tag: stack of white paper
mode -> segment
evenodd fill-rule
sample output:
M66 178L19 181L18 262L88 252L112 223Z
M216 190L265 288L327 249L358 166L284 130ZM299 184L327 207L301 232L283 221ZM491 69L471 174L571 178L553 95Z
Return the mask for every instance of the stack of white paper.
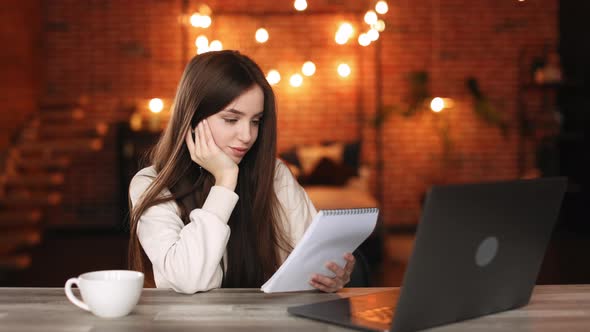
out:
M265 293L311 290L315 288L308 284L313 274L317 273L331 277L335 274L324 266L330 261L344 267L346 262L343 256L347 252L353 252L374 230L379 212L377 208L362 208L360 209L326 210L319 211L306 231L302 238L285 261L275 273L261 288Z

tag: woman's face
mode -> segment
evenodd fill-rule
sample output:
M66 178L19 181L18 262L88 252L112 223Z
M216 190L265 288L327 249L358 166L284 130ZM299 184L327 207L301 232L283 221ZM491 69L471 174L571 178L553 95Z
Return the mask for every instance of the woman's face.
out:
M258 85L254 85L253 87L247 90L219 112L210 116L208 120L214 140L218 147L238 164L256 141L264 108L264 96L263 91Z

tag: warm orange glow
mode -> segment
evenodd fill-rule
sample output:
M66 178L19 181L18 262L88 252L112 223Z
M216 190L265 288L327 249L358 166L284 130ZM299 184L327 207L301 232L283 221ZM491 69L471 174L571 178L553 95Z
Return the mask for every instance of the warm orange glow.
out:
M445 108L450 109L448 108L453 108L454 106L454 100L451 98L443 98L444 104L445 104Z
M311 76L315 73L316 69L316 67L314 63L310 61L308 61L304 63L302 67L302 73L306 76Z
M371 43L371 39L369 37L366 33L359 34L358 41L361 46L367 46Z
M347 77L351 74L351 70L350 65L342 63L344 64L340 64L337 69L338 73L341 77Z
M197 37L195 41L195 44L197 48L207 48L209 44L208 38L206 36L202 35L201 35Z
M149 105L149 110L153 113L160 113L162 110L164 105L162 100L158 98L154 98L150 100Z
M136 113L133 113L130 119L130 126L133 131L137 131L141 130L143 120L141 114L138 112L134 112Z
M446 98L436 97L434 98L433 98L430 104L430 107L432 111L438 113L445 109L453 108L454 104L454 100L450 98Z
M372 27L373 28L380 32L384 31L385 27L385 22L383 20L379 19Z
M299 74L293 74L290 79L290 82L291 86L295 87L299 87L302 85L303 81L303 77Z
M272 85L275 85L279 83L281 79L280 73L276 70L273 69L269 71L266 77L267 81Z
M308 5L306 0L295 0L294 4L294 8L298 11L303 11L308 8L307 7Z
M208 5L204 4L203 4L199 6L199 12L201 15L210 16L211 16L212 12L210 7Z
M201 25L199 25L203 28L207 28L211 25L212 21L212 18L211 20L210 16L203 15L202 17L201 15Z
M199 13L195 13L191 15L190 20L190 24L194 27L207 28L211 25L212 21L210 16L206 15L203 15Z
M379 32L375 29L370 29L367 33L368 38L372 41L376 41L379 37Z
M335 37L335 42L340 45L345 45L348 40L348 38L343 34L339 34L337 33Z
M368 11L367 11L364 17L364 21L369 25L375 24L376 23L378 19L377 15L374 11L370 10Z
M200 18L200 14L196 13L195 13L190 16L190 24L194 27L199 27L200 21L199 23Z
M347 43L354 33L354 29L350 23L345 22L340 25L336 33L335 38L336 43L342 45Z
M353 34L354 30L353 26L349 23L347 22L343 22L339 27L339 31L349 37Z
M440 112L441 112L444 107L444 103L443 99L439 97L434 97L436 98L433 98L430 104L430 107L432 111L437 113Z
M388 12L388 5L386 1L378 1L375 6L375 11L380 14L384 14Z
M263 28L259 28L256 32L255 34L255 38L257 42L261 43L265 43L269 38L269 34L267 30Z
M212 40L209 46L209 50L212 51L221 51L223 48L222 43L218 40Z

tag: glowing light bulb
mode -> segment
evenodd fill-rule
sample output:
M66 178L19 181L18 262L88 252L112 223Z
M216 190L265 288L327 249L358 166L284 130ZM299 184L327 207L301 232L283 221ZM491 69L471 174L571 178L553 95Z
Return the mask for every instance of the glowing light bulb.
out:
M358 43L362 46L367 46L371 43L371 39L369 37L366 33L363 33L359 35L358 39Z
M438 97L434 97L436 98L433 98L430 104L430 107L433 112L437 112L437 113L442 111L445 105L444 102L443 98Z
M214 40L210 43L209 48L209 50L212 51L221 51L223 48L222 43L218 40Z
M265 43L269 38L269 34L267 30L263 28L259 28L256 32L255 37L256 41L260 43Z
M375 29L370 29L367 33L368 36L371 41L376 41L379 37L379 32Z
M349 38L345 35L341 33L337 33L335 37L335 42L340 45L342 45L346 44Z
M316 67L314 63L310 61L308 61L304 63L302 67L302 73L306 76L311 76L315 73L316 69Z
M295 0L294 4L294 8L298 11L303 11L308 8L307 7L308 5L306 0Z
M380 14L386 14L388 11L388 5L386 1L378 1L375 6L375 11Z
M336 43L342 45L348 42L348 41L354 33L354 29L350 23L345 22L340 25L336 33L335 38Z
M340 25L338 31L348 36L349 37L353 34L354 30L351 24L346 22Z
M212 21L210 16L206 15L203 15L199 13L195 13L191 15L190 19L190 23L193 27L208 28L211 24Z
M383 20L379 19L376 23L371 26L373 28L380 32L384 31L385 29L385 22Z
M364 21L369 25L375 24L376 23L378 19L377 15L374 11L370 10L368 11L367 11L364 17Z
M280 73L276 70L273 69L269 71L266 77L267 81L272 85L275 85L279 83L281 79Z
M197 37L195 41L195 44L197 48L207 48L209 43L207 36L201 35Z
M153 113L160 113L162 110L164 105L162 100L158 98L155 98L151 99L148 106L149 110Z
M211 25L212 21L211 17L206 15L201 15L199 21L201 29L202 28L207 28Z
M200 25L200 17L201 15L197 13L195 13L191 15L190 20L190 24L194 27L199 27Z
M337 69L338 73L341 77L347 77L350 75L351 71L350 65L342 63L344 64L340 64Z
M199 13L202 15L206 16L210 16L212 13L211 9L208 5L204 4L203 4L199 6Z
M295 87L299 87L302 85L303 81L303 77L299 74L293 74L290 78L290 82L291 86Z

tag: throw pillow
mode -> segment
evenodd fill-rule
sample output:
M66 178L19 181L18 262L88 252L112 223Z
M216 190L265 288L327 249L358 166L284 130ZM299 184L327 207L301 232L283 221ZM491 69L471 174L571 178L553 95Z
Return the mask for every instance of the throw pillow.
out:
M307 176L314 170L318 163L322 158L327 158L333 161L338 164L342 163L343 152L344 146L338 143L323 146L319 145L311 146L302 146L296 149L297 154L303 173Z
M319 160L314 169L311 173L305 176L301 181L307 185L319 185L342 186L346 184L350 177L354 176L355 170L345 165L336 162L329 158L324 157Z

